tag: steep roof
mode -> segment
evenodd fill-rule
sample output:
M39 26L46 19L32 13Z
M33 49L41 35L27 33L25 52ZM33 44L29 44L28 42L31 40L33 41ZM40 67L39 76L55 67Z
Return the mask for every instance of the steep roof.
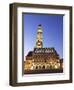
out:
M28 56L32 56L33 51L31 51L26 55Z

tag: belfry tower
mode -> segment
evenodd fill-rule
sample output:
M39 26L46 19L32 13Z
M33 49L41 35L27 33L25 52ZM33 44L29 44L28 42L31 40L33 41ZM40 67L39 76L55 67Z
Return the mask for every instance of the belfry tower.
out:
M37 36L36 43L36 48L43 48L43 42L42 31L42 27L40 23L38 26Z

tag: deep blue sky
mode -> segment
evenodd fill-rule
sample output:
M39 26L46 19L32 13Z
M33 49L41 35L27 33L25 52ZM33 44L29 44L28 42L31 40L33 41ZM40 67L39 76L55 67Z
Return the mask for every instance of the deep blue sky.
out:
M48 15L45 15L41 14L43 15L37 14L23 14L24 24L24 53L26 56L28 52L33 50L33 49L35 46L37 34L37 29L39 24L41 24L43 29L43 47L54 47L59 55L60 55L61 59L63 56L63 15L50 15L52 14Z

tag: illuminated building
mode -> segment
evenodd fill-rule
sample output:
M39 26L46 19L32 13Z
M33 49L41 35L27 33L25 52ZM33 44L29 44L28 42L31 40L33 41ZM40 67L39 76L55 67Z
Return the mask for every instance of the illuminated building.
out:
M41 24L40 26L39 24L38 29L36 43L34 50L29 52L26 57L26 60L24 62L24 73L28 74L31 73L50 73L48 72L53 73L58 73L63 72L63 59L60 59L59 55L58 54L54 48L53 47L51 48L44 48L43 45L42 28Z

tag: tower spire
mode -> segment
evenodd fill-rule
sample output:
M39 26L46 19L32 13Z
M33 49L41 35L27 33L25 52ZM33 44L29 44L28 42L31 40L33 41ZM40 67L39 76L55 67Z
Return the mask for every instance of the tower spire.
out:
M42 48L43 47L43 43L42 32L42 27L40 23L38 26L37 36L36 43L36 48Z

